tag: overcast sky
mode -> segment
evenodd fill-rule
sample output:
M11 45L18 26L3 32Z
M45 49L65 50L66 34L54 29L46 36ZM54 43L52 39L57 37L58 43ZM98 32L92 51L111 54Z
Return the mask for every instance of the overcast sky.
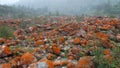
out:
M12 4L18 1L19 0L0 0L0 4Z

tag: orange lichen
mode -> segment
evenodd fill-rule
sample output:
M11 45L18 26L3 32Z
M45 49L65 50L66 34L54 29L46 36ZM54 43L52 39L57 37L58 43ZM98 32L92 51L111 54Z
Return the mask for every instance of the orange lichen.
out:
M43 45L45 42L43 40L39 40L35 42L35 46Z
M50 46L47 45L45 45L41 47L41 50L44 50L48 48Z
M11 66L17 66L17 62L14 60L9 61L11 62Z
M38 40L44 40L44 37L40 35L40 36L37 37Z
M110 55L110 50L109 49L105 49L104 52L105 55Z
M8 46L5 46L3 50L3 53L7 55L12 54L12 52Z
M83 57L82 57L78 62L76 66L76 68L94 68L94 65L91 59L91 57L87 56Z
M48 66L48 68L54 68L54 65L52 61L51 60L47 60L46 62Z
M67 65L67 68L75 68L75 64L74 64L71 62L70 61Z
M21 58L21 63L27 65L33 62L34 60L34 56L33 55L29 53L26 53L22 55Z
M9 43L11 43L11 41L12 40L8 39L4 42Z
M1 65L2 67L3 68L11 68L11 64L7 63L5 63Z
M68 61L61 61L61 65L63 66L68 64Z
M86 46L89 42L89 41L85 39L86 40L82 40L80 43L83 45L81 46Z
M59 43L63 43L65 40L65 38L64 37L60 37L59 39Z
M112 28L112 26L110 25L106 25L98 27L101 29L108 30Z
M100 32L96 33L97 37L102 40L104 41L108 40L108 38L107 34L101 33L103 32Z
M53 46L52 49L53 49L53 53L57 54L61 54L59 53L61 52L59 47Z
M98 25L102 24L102 21L100 20L96 20L96 24Z
M0 38L0 43L4 43L5 41L5 39L4 38Z
M57 42L56 38L52 38L52 42L54 43L58 43Z
M12 66L16 66L19 65L21 57L14 57L16 58L12 59L11 64Z
M54 58L54 55L49 53L47 56L47 59L52 60L50 59Z
M72 56L68 56L68 60L74 60L74 57Z
M85 31L89 31L89 26L85 26L84 29Z
M52 47L57 47L59 46L55 43L51 44Z
M74 44L77 44L75 45L80 44L80 40L81 42L80 38L76 37L74 40Z
M36 48L32 51L35 52L39 52L40 49L38 48Z
M108 41L103 41L103 46L107 48L111 48L112 49L116 47Z
M113 57L110 55L105 55L104 57L109 60L110 64L113 60Z

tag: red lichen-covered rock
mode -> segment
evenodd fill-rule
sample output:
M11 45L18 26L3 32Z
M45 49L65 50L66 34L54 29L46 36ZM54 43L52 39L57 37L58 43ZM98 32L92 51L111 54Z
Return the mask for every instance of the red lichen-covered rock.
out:
M105 49L104 52L105 55L110 55L111 54L109 49Z
M59 53L61 52L59 47L53 47L53 53L57 54L61 54Z
M67 68L75 68L75 64L74 64L71 62L70 61L67 65Z
M81 42L80 38L76 37L74 40L74 43L75 45L80 44L80 40Z
M2 66L0 67L5 68L11 68L11 64L7 63L5 63L0 65Z
M59 43L63 43L65 40L65 38L64 37L60 37L59 39Z
M94 64L91 57L87 56L83 57L81 57L77 64L75 68L94 68Z
M6 40L4 38L0 38L0 44L4 43Z
M5 46L3 49L2 53L6 55L8 55L12 54L12 52L8 46Z
M34 55L32 55L32 54L28 52L24 54L21 56L21 64L26 65L30 64L34 62Z
M43 45L45 43L44 40L39 40L35 42L35 46Z

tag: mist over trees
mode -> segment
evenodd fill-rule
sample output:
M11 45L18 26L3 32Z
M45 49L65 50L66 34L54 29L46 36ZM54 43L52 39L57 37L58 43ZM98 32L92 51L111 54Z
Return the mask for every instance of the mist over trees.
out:
M0 16L6 17L10 17L17 18L18 17L19 18L28 16L26 17L28 17L34 14L33 12L35 11L29 8L27 8L23 6L12 6L4 5L0 5Z
M117 16L115 15L119 16L120 14L120 1L118 0L93 0L95 1L91 0L19 0L18 2L12 5L0 5L0 16L10 16L17 17L15 16L19 17L30 16L28 17L34 16L49 15L95 15L100 16L104 15Z
M98 7L102 6L104 4L110 3L110 5L113 5L117 3L118 2L120 1L118 0L93 0L95 1L91 0L21 0L16 4L19 5L23 5L27 7L38 9L40 8L44 8L48 10L50 11L48 12L55 12L59 11L60 14L75 14L73 15L77 14L75 15L80 14L88 14L95 11L93 10L97 7L98 10L99 8Z

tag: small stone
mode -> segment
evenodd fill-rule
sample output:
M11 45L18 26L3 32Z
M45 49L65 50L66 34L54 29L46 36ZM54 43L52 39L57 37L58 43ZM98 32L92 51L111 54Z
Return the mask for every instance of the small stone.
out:
M38 68L48 68L47 64L45 63L47 62L39 62L38 64Z
M66 46L65 45L64 50L67 50L71 48L67 46Z

